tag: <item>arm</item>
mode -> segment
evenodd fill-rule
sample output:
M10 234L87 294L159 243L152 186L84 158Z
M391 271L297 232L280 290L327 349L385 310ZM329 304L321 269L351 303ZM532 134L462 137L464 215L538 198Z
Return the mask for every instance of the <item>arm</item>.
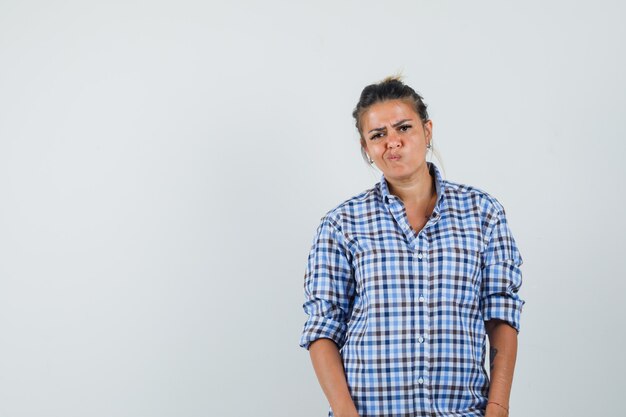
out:
M309 350L314 369L320 384L336 417L358 417L358 413L349 392L342 361L337 345L330 339L323 338L318 339L311 343Z
M324 219L319 228L309 255L304 284L305 296L304 311L309 315L301 335L300 346L309 350L315 373L336 417L358 417L355 405L350 395L342 358L339 352L347 337L347 324L350 318L355 290L355 284L349 251L342 234L329 219Z
M494 319L485 323L490 345L490 379L489 402L494 402L502 406L502 407L492 403L488 403L485 417L504 417L509 414L504 408L509 409L509 400L517 352L517 331L504 321Z
M482 273L481 303L486 332L489 338L491 348L490 353L490 386L486 417L501 417L508 416L509 400L517 352L517 337L519 330L520 315L524 302L519 296L518 292L522 282L522 276L520 268L523 261L508 227L504 211L500 210L497 214L490 218L489 237L484 253L484 261Z

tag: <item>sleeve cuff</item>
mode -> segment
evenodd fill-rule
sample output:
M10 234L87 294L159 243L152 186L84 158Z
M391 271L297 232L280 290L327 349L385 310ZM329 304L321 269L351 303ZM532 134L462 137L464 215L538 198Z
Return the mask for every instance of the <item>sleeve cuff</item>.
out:
M321 338L327 338L333 340L337 345L340 350L344 344L347 328L347 324L323 317L319 316L310 316L306 322L300 339L300 346L308 350L311 342Z
M484 321L488 321L494 319L505 321L519 333L520 329L520 316L525 302L515 295L514 296L506 294L492 294L492 295L484 299L482 308Z

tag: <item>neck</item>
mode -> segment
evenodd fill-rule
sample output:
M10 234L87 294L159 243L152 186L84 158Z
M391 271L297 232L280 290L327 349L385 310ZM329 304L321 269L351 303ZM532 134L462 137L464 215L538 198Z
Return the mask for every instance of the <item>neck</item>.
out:
M429 174L428 166L424 163L424 168L412 178L400 180L387 181L389 185L389 192L397 196L406 204L418 204L430 201L436 193L436 188L434 185L434 178Z

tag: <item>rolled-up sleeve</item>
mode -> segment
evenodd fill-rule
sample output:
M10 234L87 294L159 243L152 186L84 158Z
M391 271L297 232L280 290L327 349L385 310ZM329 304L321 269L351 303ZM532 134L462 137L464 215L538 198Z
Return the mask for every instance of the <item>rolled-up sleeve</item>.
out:
M304 312L309 316L304 325L300 340L300 346L308 350L311 342L321 338L327 338L333 340L341 350L345 341L348 323L351 313L351 307L355 289L353 272L350 261L351 255L345 243L345 238L331 219L325 216L317 229L308 258L306 270L304 276L304 289L305 301L303 305Z
M519 297L518 292L522 283L522 274L520 268L523 261L507 223L504 211L499 211L494 217L485 251L483 255L481 293L482 312L484 321L497 319L505 321L519 332L520 328L520 315L525 301Z

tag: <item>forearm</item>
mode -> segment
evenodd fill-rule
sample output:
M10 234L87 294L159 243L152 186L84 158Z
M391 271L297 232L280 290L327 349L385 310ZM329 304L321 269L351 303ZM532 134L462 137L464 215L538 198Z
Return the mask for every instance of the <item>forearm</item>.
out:
M490 379L489 402L493 402L498 404L488 404L486 413L486 417L496 417L505 416L508 414L504 408L509 409L509 400L512 383L517 352L517 334L516 330L505 322L497 320L492 320L486 323L486 328L490 344Z
M329 339L323 338L313 341L309 347L310 355L316 375L325 394L336 417L359 417L348 388L345 372L339 350L335 342Z

